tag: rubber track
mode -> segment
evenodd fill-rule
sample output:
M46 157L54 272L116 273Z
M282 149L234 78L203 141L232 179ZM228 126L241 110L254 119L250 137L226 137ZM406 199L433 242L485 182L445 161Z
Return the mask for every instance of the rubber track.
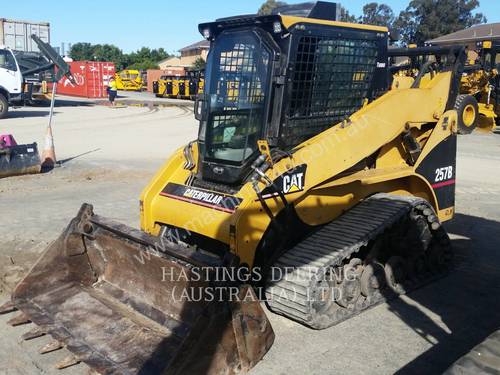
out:
M469 375L484 374L500 374L500 329L492 334L468 353L455 362L444 374L448 375L471 374Z
M285 277L273 283L266 288L266 295L268 306L272 311L307 325L311 323L314 318L308 291L315 281L322 277L325 270L330 267L339 265L396 223L408 215L416 207L421 215L424 210L429 214L425 215L429 223L437 220L433 209L427 201L414 197L408 197L379 193L366 199L332 222L324 226L296 245L279 258L275 265ZM368 297L354 306L338 309L333 324L327 324L320 328L339 323L357 314L363 310L386 300L387 296L377 292L372 296ZM449 241L444 229L440 227L441 235ZM315 277L309 277L312 272Z

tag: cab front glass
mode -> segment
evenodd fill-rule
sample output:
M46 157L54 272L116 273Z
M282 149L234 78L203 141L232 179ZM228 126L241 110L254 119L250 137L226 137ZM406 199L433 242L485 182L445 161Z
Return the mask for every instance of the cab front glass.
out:
M257 140L261 138L265 121L266 105L268 96L271 67L271 51L263 42L257 33L249 30L232 32L223 32L216 40L209 55L207 65L207 73L209 77L206 88L208 111L206 134L206 159L221 161L231 164L241 164L257 151Z

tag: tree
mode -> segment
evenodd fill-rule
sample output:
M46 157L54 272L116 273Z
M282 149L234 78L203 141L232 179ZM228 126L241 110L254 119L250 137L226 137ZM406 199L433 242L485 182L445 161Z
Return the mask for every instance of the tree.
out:
M127 69L145 70L152 69L159 69L158 61L154 61L149 59L145 60L144 60L127 65Z
M81 60L104 61L110 61L115 63L117 69L123 68L126 64L127 60L121 49L113 45L105 44L104 45L98 44L94 45L89 43L74 43L70 51L70 55L72 59L77 61Z
M365 24L383 26L391 27L395 19L394 13L390 6L383 4L379 4L375 2L367 3L363 8L363 14L361 18L361 22Z
M145 70L150 69L158 69L158 62L159 62L169 57L169 55L163 48L155 49L151 49L146 47L142 47L142 48L136 51L129 54L128 59L126 66L131 69Z
M415 43L417 30L419 25L416 20L413 16L411 12L404 10L406 11L401 11L397 19L393 22L393 27L396 31L398 35L399 43L402 44L407 45Z
M421 45L431 39L467 28L474 25L486 22L486 19L483 14L473 12L479 5L479 0L412 0L407 8L402 12L394 23L394 27L398 30L401 36L401 43L406 44L414 43Z
M257 15L267 15L271 14L274 9L281 6L287 5L285 2L273 0L266 0L266 2L262 4L258 11Z
M70 51L70 55L73 59L77 61L88 60L93 60L93 55L94 47L92 44L88 43L77 43L73 44Z
M267 15L271 14L274 9L281 6L287 5L287 3L285 2L273 0L267 0L262 5L258 11L258 15ZM344 7L340 6L340 21L352 23L359 23L359 18L349 13Z
M117 70L122 70L126 68L142 70L153 69L158 69L158 62L167 58L170 56L165 50L164 48L152 49L145 47L129 54L124 54L121 49L113 45L105 44L98 44L94 45L89 43L76 43L71 47L70 56L75 60L110 61L115 64Z
M105 44L99 44L94 46L93 55L93 60L100 61L112 61L119 65L123 63L124 57L122 50L117 47L113 45Z
M204 70L206 65L206 64L205 60L201 57L198 57L194 62L191 68L194 70Z
M357 23L359 20L355 15L351 14L350 14L348 10L342 6L341 5L339 10L340 14L340 21L345 22L353 23Z

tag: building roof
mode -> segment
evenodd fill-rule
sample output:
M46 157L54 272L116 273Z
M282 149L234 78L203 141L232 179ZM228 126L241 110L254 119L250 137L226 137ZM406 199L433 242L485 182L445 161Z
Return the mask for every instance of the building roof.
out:
M197 42L187 46L180 49L179 52L182 52L195 49L209 49L210 47L210 42L207 40L203 40L198 42Z
M177 56L172 56L168 57L164 59L159 61L158 64L162 64L171 61L169 60L175 61L172 59L176 59L180 61L180 58Z
M428 41L425 43L437 45L473 42L477 42L485 40L500 40L500 23L493 23L489 24L484 24L478 25L446 35Z
M180 58L176 56L172 56L170 57L165 59L158 62L158 65L162 65L173 66L179 65L180 61Z
M175 56L168 59L163 60L157 64L161 67L161 69L167 68L178 67L188 67L192 66L192 61L187 62L182 59L178 57Z

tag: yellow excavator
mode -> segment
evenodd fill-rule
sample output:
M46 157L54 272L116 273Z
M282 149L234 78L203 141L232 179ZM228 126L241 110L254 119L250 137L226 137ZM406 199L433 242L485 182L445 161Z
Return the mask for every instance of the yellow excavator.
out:
M92 206L85 203L60 237L50 245L12 294L12 301L3 307L3 312L20 310L20 314L11 319L11 324L34 323L37 327L23 336L28 339L49 333L55 340L47 349L66 347L75 355L57 366L64 367L82 361L102 374L176 374L185 373L232 374L246 372L261 360L272 344L275 336L261 304L264 299L271 311L317 330L329 327L443 275L448 270L452 253L448 236L441 223L454 217L457 113L454 109L465 59L463 48L449 47L447 61L422 88L418 83L426 72L421 70L412 88L389 90L388 31L385 27L337 22L334 3L316 2L296 16L298 7L284 8L269 16L237 16L199 25L200 33L211 42L206 71L204 94L195 101L195 116L200 122L198 138L177 150L146 186L140 198L141 230L131 228L94 213Z

